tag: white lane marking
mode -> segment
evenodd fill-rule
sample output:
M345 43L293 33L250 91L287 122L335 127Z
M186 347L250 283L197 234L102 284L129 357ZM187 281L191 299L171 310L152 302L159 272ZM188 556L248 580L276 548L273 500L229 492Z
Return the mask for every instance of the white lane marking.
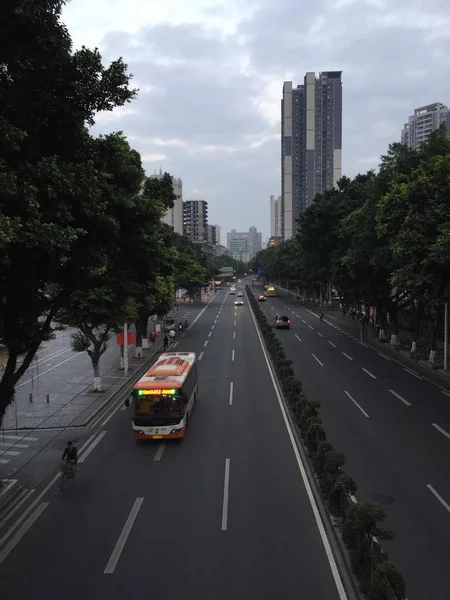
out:
M215 326L216 325L212 325L211 330L214 330Z
M0 457L0 464L7 464L11 461L8 459L1 459Z
M230 467L230 460L228 457L225 461L224 489L223 498L222 519L222 523L221 527L222 531L226 531L228 524L228 513L229 491Z
M26 521L0 553L0 564L2 564L7 557L20 541L47 507L50 503L41 503L38 507L33 513Z
M208 340L204 342L204 346L205 348L208 344Z
M214 324L216 324L218 319L217 318L214 320Z
M128 407L124 405L123 400L121 399L120 398L115 407L109 414L101 424L99 427L100 428L104 427L115 414L120 410L126 410ZM96 421L94 426L98 425L98 421Z
M85 451L82 456L78 460L79 463L83 463L85 460L93 450L103 438L106 434L107 432L106 430L101 432L98 436Z
M83 352L79 352L65 360L60 363L59 363L48 369L39 374L39 378L58 367L77 357L82 354L83 354ZM28 380L16 386L16 390L17 389L23 386L36 379L38 378L36 377Z
M389 392L396 397L407 406L411 406L411 403L410 403L400 395L393 390L391 389L390 388Z
M236 333L234 330L233 335L233 339L235 339Z
M312 354L312 355L317 362L323 367L324 366L322 362L314 355L316 354Z
M449 397L450 397L450 393L444 390L441 390L442 393Z
M166 447L166 443L161 443L159 446L154 458L154 462L155 460L156 462L160 461L164 451L165 447Z
M236 326L236 320L234 320L234 326Z
M172 348L175 348L179 343L179 341L176 341L172 346Z
M127 410L128 407L125 405L124 405L120 407L120 411L124 411Z
M450 433L449 433L438 425L439 424L433 423L430 424L443 435L450 440Z
M235 351L233 348L232 353L232 361L234 361L235 357Z
M208 337L211 337L212 336L212 332L209 332L208 335Z
M198 359L199 361L202 360L204 353L205 352L201 352L199 355Z
M389 361L392 360L385 355L379 352L377 352L377 354L385 359L385 360Z
M354 398L350 395L348 391L344 390L346 395L349 397L349 398L357 407L364 415L367 418L369 418L369 414L364 410Z
M327 342L333 347L336 348L336 345L330 341Z
M306 323L306 322L303 318L302 321L305 325Z
M349 355L344 352L341 353L348 359L348 360L353 361L353 358L349 356Z
M309 327L311 330L315 330L314 329L310 324Z
M371 373L371 372L364 368L362 368L363 371L373 379L377 379L378 378Z
M302 341L296 333L295 336L300 343Z
M7 450L7 451L0 452L0 455L3 456L19 456L20 454L20 452L12 451Z
M450 506L435 489L434 487L427 483L427 487L431 492L439 501L442 505L449 513L450 511Z
M411 375L412 375L418 379L422 379L422 377L413 371L405 367L402 369Z
M26 441L31 441L36 442L34 441L39 441L39 438L24 436L19 436L3 434L0 434L0 438L3 439L19 441L23 440Z
M124 526L109 560L104 571L105 574L110 574L114 572L122 552L140 508L145 498L141 497L136 499Z
M318 332L317 332L319 336L323 338L324 337L322 333Z
M232 382L230 382L229 400L229 402L230 407L233 403L233 393L234 383Z
M259 340L266 364L278 402L288 434L295 457L311 507L327 557L339 596L339 600L348 600L341 578L323 523L306 471L305 466L300 455L286 411L267 352L264 345L253 311L251 311L252 318L257 336Z
M23 497L14 506L0 522L0 529L2 529L5 523L17 512L24 502L28 500L30 497L35 491L34 489L30 489L32 490L27 490Z
M0 447L5 447L9 448L12 447L24 449L31 447L27 444L16 443L14 444L10 442L0 442Z
M367 348L369 348L368 344L364 343L365 342L358 341L359 344Z

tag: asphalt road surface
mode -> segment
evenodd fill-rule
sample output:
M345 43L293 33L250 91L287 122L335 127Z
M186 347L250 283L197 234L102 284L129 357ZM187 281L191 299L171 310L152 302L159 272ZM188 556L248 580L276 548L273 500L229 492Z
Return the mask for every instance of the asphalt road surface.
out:
M387 524L396 534L396 539L385 546L389 554L402 570L408 586L408 600L448 600L450 596L450 572L448 567L450 558L450 395L415 372L359 341L358 333L332 318L321 323L314 312L300 306L289 299L275 297L260 305L267 317L272 320L276 313L291 317L291 329L277 331L287 356L294 361L295 374L302 381L306 395L322 402L320 412L329 441L347 456L345 468L358 484L357 499L380 502L388 515Z
M276 598L304 598L310 600L346 600L327 540L316 520L247 302L235 310L233 297L223 289L206 309L193 329L179 341L175 350L196 351L199 357L199 400L185 440L173 443L136 443L132 438L130 411L115 410L110 419L82 451L78 476L64 495L56 483L40 496L22 521L11 519L4 528L0 522L0 577L3 598L10 600L28 600L32 598L100 599L149 598L156 600L173 600L180 598L203 600L269 600Z

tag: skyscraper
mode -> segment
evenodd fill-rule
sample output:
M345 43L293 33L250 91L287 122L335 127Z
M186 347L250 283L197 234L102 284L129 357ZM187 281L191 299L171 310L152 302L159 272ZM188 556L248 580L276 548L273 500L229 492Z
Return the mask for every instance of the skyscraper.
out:
M281 196L276 197L272 195L270 197L270 234L271 238L276 238L281 236Z
M262 249L262 233L257 231L255 226L250 227L248 232L237 232L233 230L227 234L227 244L229 253L232 257L239 254L246 255L250 260L258 252Z
M163 216L161 220L168 225L173 228L175 232L181 235L183 234L183 211L182 188L182 179L173 177L173 192L176 197L173 207L169 209ZM162 179L163 175L162 170L161 172L150 175L150 178L158 179Z
M184 234L191 239L192 242L199 243L208 242L208 203L203 200L190 200L183 203L183 212Z
M450 109L445 105L441 103L434 103L418 108L416 108L413 115L409 116L408 123L405 124L401 133L401 142L412 148L417 149L427 140L431 132L439 128L441 124L445 124L447 128L447 136L450 140Z
M290 239L296 232L296 220L311 204L316 194L332 188L341 177L342 167L342 71L320 72L317 78L314 72L306 73L303 84L293 88L291 81L284 82L281 106L281 170L282 174L281 215L281 234L285 240Z

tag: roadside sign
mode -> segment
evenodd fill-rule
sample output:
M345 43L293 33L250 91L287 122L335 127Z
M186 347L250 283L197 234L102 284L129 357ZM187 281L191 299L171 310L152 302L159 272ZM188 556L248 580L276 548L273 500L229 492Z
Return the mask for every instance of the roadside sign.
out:
M136 344L136 334L133 332L129 332L127 336L127 343L130 347L131 346ZM117 334L117 345L124 345L124 334L125 333L121 332Z

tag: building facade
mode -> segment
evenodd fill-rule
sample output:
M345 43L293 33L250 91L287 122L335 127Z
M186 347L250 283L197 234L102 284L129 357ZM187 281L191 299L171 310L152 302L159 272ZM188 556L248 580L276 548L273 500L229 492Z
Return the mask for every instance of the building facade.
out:
M183 203L183 223L184 233L193 243L208 243L208 203L203 200L188 200Z
M250 227L248 232L239 232L233 230L227 234L227 245L230 256L239 255L245 255L248 260L245 260L241 258L237 258L237 260L243 260L243 262L248 262L258 252L262 249L262 233L257 231L255 226Z
M270 197L270 234L271 238L277 237L281 236L281 206L282 208L281 196L276 197L272 195Z
M416 108L413 115L409 116L408 121L404 126L401 132L401 142L412 148L417 149L428 139L429 135L443 124L445 124L447 129L447 136L450 140L450 109L445 105L441 103L435 103L421 107Z
M176 197L173 208L169 208L161 220L172 228L175 232L181 235L183 234L183 211L182 188L182 180L179 178L173 178L173 192ZM163 173L161 172L150 175L150 178L160 179L163 177Z
M342 176L342 71L320 72L317 78L314 72L306 73L303 84L294 88L291 81L284 82L281 106L281 227L280 233L284 240L290 239L295 233L297 228L296 221L303 212L311 205L316 194L332 188Z
M214 245L218 244L217 226L215 225L209 225L207 226L208 230L208 241L209 243Z

